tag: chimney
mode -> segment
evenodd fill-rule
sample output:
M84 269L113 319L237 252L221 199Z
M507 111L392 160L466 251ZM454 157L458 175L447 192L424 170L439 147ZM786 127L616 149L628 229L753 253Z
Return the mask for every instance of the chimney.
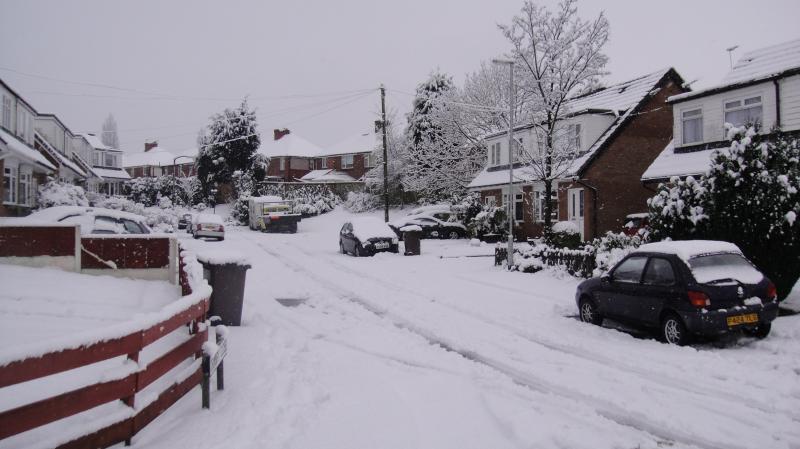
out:
M290 130L286 128L282 128L284 129L274 129L274 141L278 141L279 140L286 135L290 134Z
M158 142L157 141L153 141L151 142L145 142L144 147L144 151L146 152L151 150L152 149L157 147L158 146Z

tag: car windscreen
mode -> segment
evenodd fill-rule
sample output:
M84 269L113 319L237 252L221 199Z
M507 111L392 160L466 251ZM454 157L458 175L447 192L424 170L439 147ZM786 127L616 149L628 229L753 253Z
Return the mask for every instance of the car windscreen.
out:
M763 275L746 259L742 255L733 253L721 253L719 254L711 254L694 257L689 260L689 264L693 275L698 283L709 283L722 280L731 279L746 284L757 284L763 279Z

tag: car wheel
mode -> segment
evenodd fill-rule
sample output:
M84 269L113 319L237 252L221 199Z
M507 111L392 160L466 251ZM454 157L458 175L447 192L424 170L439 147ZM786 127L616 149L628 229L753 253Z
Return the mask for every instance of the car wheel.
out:
M458 232L456 231L450 231L448 234L448 238L451 239L456 239L460 238L460 236Z
M193 234L193 238L195 239L199 239L199 236L197 234Z
M681 319L676 315L670 314L663 319L661 325L661 337L665 343L682 346L687 344L689 341L689 335L687 330Z
M580 317L581 321L597 325L601 325L604 319L597 309L593 301L585 297L580 300L579 309Z
M756 328L752 329L744 329L744 333L749 336L751 336L760 339L766 338L769 334L771 330L771 323L760 323Z

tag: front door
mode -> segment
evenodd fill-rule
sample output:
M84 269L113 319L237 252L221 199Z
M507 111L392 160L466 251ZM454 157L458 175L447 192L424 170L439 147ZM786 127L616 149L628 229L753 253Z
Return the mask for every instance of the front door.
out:
M584 240L584 189L568 189L568 217L570 221L576 224L580 232L581 240Z

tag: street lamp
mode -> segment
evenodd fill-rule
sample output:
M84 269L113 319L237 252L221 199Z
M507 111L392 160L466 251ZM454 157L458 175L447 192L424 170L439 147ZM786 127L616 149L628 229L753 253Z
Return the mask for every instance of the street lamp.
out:
M509 69L509 98L508 143L509 176L508 195L508 222L509 230L507 250L507 266L510 271L513 264L513 228L515 216L514 208L515 204L513 173L513 166L514 160L513 156L514 146L513 132L514 122L514 60L497 59L493 59L492 63L500 65L508 65Z

